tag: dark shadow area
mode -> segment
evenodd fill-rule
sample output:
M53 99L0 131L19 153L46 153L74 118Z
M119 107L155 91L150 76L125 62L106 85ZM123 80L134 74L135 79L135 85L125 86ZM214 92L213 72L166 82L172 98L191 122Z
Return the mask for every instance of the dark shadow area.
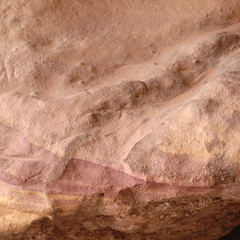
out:
M239 202L234 202L210 195L202 196L199 201L199 195L193 195L186 197L174 198L160 201L136 202L134 192L130 189L122 189L112 205L113 214L107 214L99 208L104 206L103 193L85 196L83 201L75 211L68 214L56 207L51 214L38 220L34 221L21 231L14 233L5 232L0 234L0 240L103 240L107 239L122 240L177 240L204 239L203 236L207 236L206 239L218 239L220 235L229 232L233 226L240 223L240 206ZM140 222L136 231L122 232L111 227L117 219L119 212L124 213L127 219L123 221L135 221L139 216L144 218L148 222ZM230 235L218 240L240 240L240 225ZM178 218L173 218L171 212L185 212L193 208L189 207L190 203L195 203L194 210L189 217L184 216L179 214ZM144 230L154 225L156 219L158 229L153 232L144 232ZM194 219L198 219L198 227L194 223ZM205 208L201 206L204 202L208 203ZM172 206L169 208L163 209L163 206ZM159 217L164 215L164 221ZM166 221L171 224L166 225Z
M236 227L235 227L229 234L219 239L220 240L240 240L240 225Z

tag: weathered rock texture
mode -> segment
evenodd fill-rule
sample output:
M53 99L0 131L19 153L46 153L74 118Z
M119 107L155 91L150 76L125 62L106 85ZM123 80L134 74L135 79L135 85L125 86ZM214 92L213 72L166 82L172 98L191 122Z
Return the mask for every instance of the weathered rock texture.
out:
M0 203L0 239L52 239L120 239L213 240L225 235L236 225L240 224L240 31L240 0L60 0L0 0L0 7Z

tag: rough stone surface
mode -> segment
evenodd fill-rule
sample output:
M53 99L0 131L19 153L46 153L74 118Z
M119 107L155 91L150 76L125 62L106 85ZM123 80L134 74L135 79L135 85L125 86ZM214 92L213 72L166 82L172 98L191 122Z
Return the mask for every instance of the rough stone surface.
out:
M0 203L0 239L5 240L118 239L215 240L226 234L240 223L240 38L240 0L100 0L17 0L0 0Z

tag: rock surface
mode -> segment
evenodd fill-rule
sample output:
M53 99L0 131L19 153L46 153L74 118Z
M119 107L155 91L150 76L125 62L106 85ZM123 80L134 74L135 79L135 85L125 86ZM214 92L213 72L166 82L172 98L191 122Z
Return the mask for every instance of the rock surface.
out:
M240 223L240 98L240 4L239 0L103 0L99 1L73 0L1 0L0 5L0 153L0 239L52 239L121 239L214 240L228 233L232 228Z

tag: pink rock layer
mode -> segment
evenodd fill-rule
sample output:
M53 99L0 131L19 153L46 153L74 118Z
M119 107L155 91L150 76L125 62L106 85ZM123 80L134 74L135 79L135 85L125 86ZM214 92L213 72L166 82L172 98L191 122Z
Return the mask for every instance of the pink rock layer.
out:
M1 0L0 6L0 239L26 240L31 239L123 239L214 240L229 232L235 225L240 224L240 149L239 145L240 95L240 33L239 16L240 2L236 0L178 0L174 1L114 0L89 1L79 0L18 0Z

